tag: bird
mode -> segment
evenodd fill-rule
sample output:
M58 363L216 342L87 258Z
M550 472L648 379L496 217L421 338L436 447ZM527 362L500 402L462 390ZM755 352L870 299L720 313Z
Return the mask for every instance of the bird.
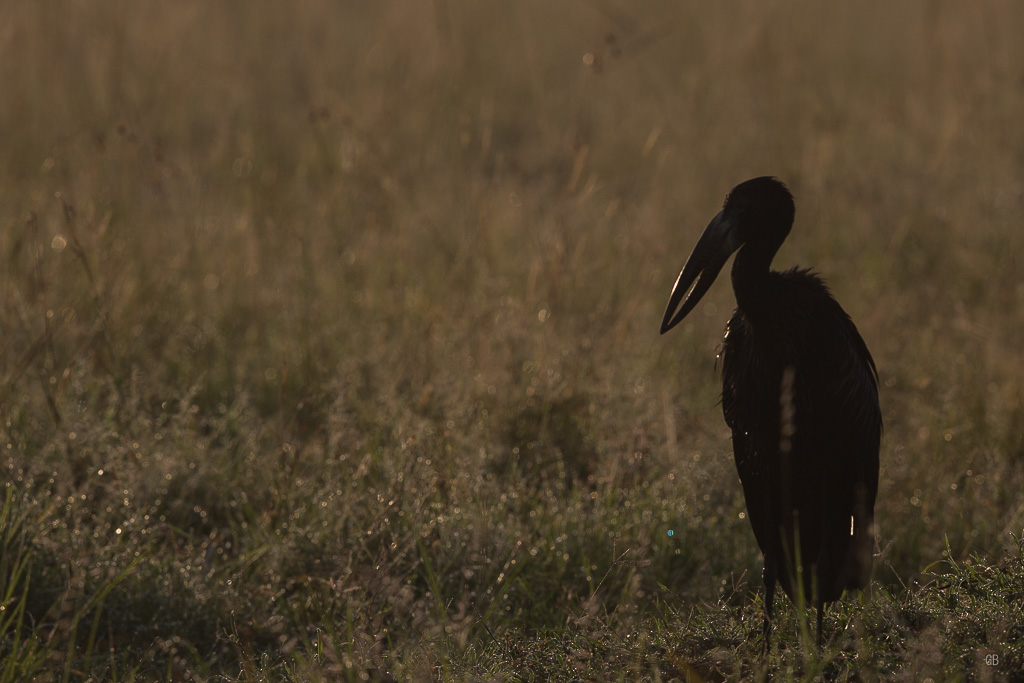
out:
M874 509L878 486L882 418L878 395L878 374L872 356L849 315L840 306L823 280L809 269L772 270L770 264L794 225L795 200L784 182L764 175L736 185L702 234L674 284L660 329L666 334L691 312L734 252L731 278L737 306L727 325L719 354L723 384L721 404L725 420L731 430L734 456L750 522L763 558L764 607L763 648L769 652L776 584L797 604L814 604L817 609L817 644L821 648L824 606L840 599L844 591L865 589L870 578L875 542Z

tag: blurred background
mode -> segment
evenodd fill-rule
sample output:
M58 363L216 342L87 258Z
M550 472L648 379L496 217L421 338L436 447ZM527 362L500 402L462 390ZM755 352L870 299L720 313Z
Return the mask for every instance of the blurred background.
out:
M295 4L41 1L0 5L0 445L7 474L8 543L31 562L0 577L60 654L96 622L89 647L115 646L180 675L212 675L241 661L268 672L283 661L302 671L378 670L390 655L461 664L511 633L596 618L612 633L626 633L664 600L747 609L759 584L760 556L748 525L720 405L716 350L735 301L725 278L671 336L657 335L668 292L690 249L730 188L751 176L776 175L796 194L797 222L774 265L814 267L859 327L878 365L884 420L876 579L882 587L911 586L936 560L1003 557L1024 529L1023 285L1024 207L1024 10L1013 2L884 4L636 2L306 2Z

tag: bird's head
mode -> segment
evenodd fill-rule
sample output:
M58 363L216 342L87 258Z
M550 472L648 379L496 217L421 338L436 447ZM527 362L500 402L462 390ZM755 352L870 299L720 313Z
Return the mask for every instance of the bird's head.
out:
M765 176L748 180L736 186L727 196L722 209L710 222L687 260L674 285L661 327L662 335L680 322L696 305L711 285L730 255L745 245L749 245L765 255L768 263L788 234L795 214L795 207L792 195L782 182L772 177Z

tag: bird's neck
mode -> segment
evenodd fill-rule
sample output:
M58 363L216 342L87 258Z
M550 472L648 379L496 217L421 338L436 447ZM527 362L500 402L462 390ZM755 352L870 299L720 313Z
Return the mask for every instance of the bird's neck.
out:
M776 250L754 249L744 246L736 254L731 273L731 277L738 308L748 316L756 316L758 312L767 309L764 303L770 296L771 285L770 266Z

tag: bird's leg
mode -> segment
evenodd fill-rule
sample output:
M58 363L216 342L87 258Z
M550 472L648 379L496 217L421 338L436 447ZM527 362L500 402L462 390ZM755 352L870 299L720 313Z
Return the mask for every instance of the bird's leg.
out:
M819 652L822 645L822 624L824 607L824 603L819 599L817 602L817 645Z
M765 616L763 629L764 641L764 655L767 656L770 651L770 639L773 617L773 604L776 581L776 572L774 558L766 557L763 573L763 579L765 587L765 599L764 603L765 611Z

